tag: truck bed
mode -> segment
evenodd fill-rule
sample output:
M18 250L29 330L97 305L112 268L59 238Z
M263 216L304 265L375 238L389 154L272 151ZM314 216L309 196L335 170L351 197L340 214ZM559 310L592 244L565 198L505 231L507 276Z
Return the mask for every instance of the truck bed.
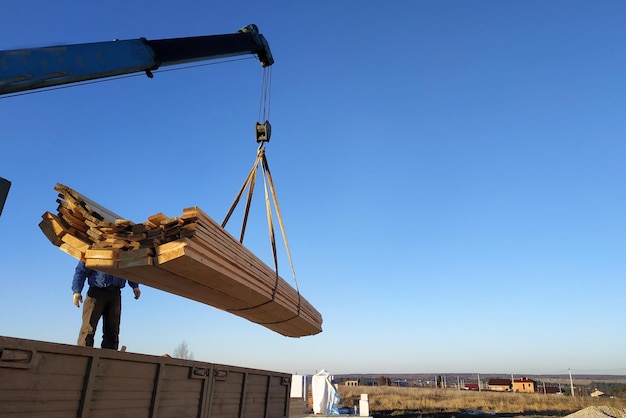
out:
M100 417L217 418L254 417L277 418L289 416L291 374L172 358L22 339L0 336L0 416L4 418L13 417Z

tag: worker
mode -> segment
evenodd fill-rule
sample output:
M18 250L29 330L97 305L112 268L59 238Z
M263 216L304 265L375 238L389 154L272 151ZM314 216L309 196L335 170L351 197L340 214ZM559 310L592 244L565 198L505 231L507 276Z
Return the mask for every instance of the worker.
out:
M125 287L126 280L112 275L87 268L81 260L76 267L72 282L73 298L74 305L78 308L83 300L81 293L87 278L89 288L83 305L82 322L77 345L93 347L95 334L99 320L103 317L103 336L101 348L118 350L121 313L121 289ZM138 284L129 280L128 285L133 289L135 299L139 299L141 292Z

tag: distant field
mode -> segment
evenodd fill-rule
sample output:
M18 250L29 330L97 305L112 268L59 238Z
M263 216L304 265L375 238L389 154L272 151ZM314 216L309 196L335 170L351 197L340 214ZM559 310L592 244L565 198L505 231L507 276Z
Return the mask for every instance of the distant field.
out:
M353 407L363 392L368 394L371 415L375 417L447 417L482 414L509 417L523 416L528 417L562 417L590 406L608 406L621 409L626 408L626 399L612 398L574 397L562 395L530 394L505 392L471 391L463 391L452 389L415 388L383 386L337 386L345 407Z

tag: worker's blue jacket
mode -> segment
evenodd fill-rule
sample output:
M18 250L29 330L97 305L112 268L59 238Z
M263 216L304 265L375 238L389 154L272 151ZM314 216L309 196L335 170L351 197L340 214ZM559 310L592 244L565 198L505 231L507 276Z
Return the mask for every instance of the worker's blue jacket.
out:
M112 275L87 268L84 262L80 261L76 268L72 283L72 291L75 293L82 293L86 278L90 287L107 288L124 288L127 280ZM129 280L128 283L131 288L137 288L138 284Z

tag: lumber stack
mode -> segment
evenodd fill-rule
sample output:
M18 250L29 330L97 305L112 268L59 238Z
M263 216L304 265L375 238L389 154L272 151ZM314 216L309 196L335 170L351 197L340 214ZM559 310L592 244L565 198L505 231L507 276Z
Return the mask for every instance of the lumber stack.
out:
M121 217L66 186L58 183L54 188L59 194L57 213L45 212L39 227L53 244L77 259L85 261L87 267L104 272L206 304L241 317L289 337L301 337L321 332L322 317L318 311L290 285L199 208L193 207L183 209L182 216L170 218L161 213L149 217L145 222L135 223Z

